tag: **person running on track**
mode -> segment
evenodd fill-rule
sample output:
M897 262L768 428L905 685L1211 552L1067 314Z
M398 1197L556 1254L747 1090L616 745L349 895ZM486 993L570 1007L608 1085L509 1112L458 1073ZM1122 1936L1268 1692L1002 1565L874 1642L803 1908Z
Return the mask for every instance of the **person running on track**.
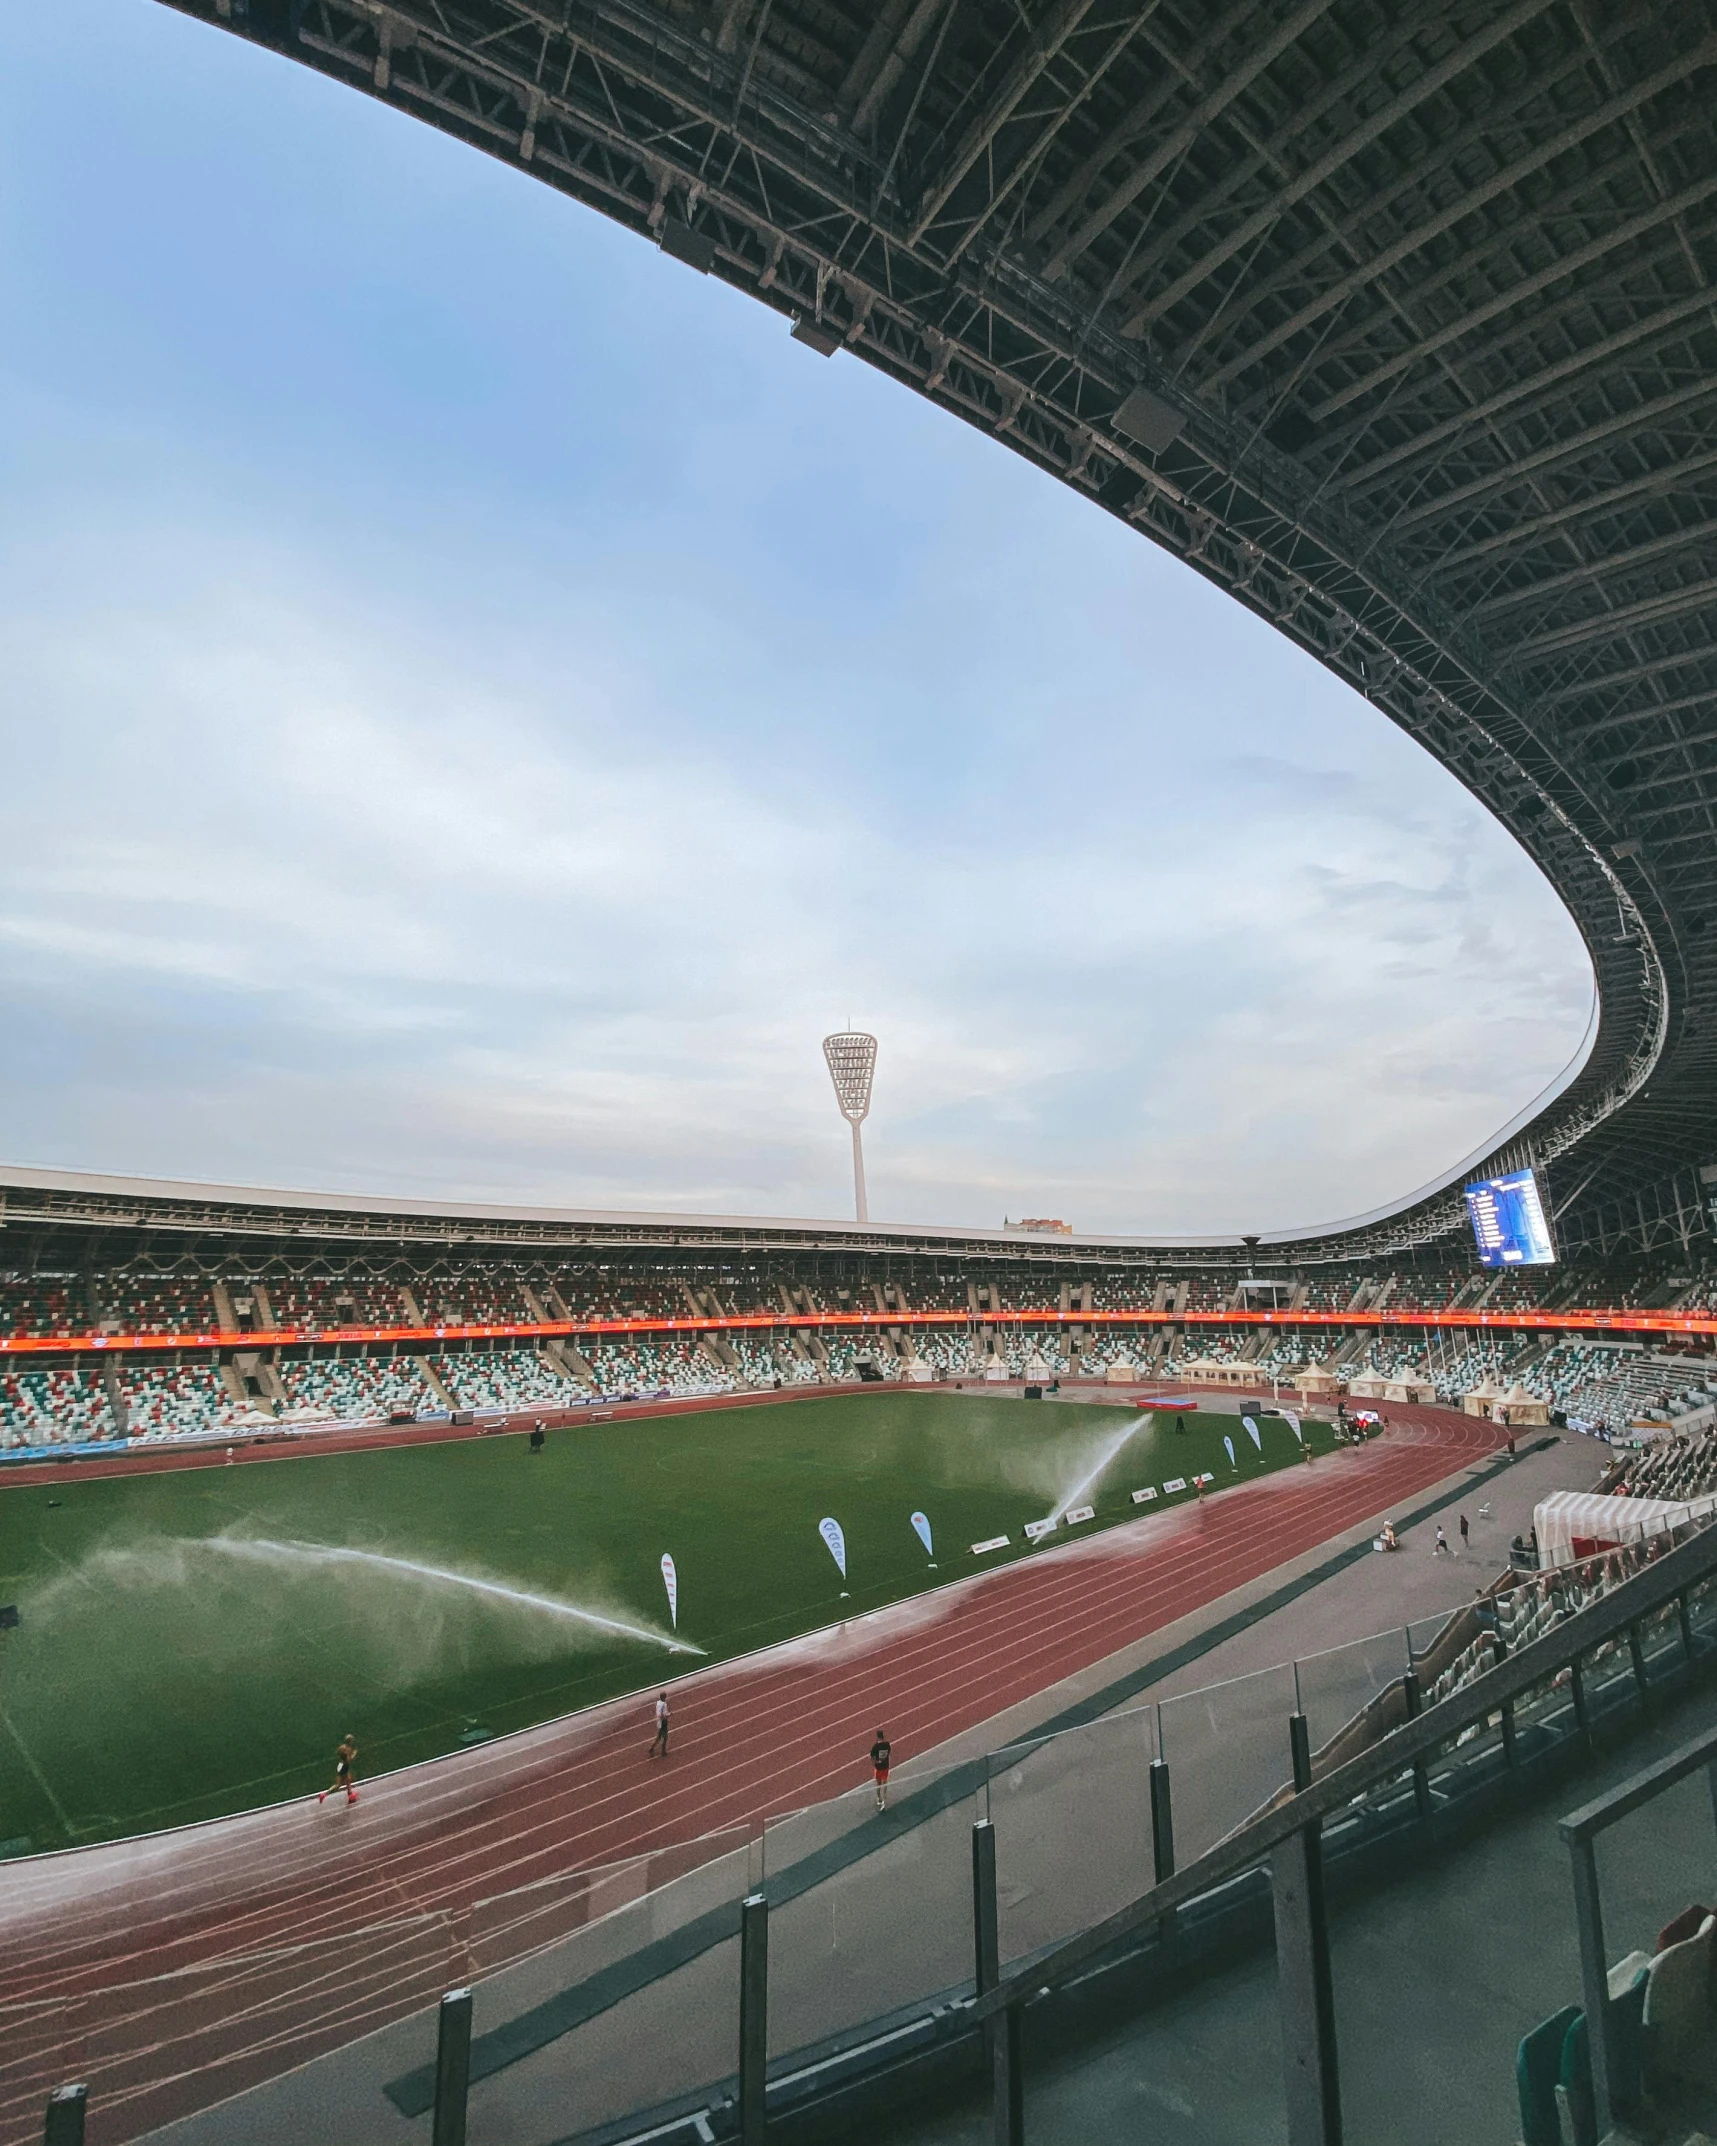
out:
M647 1755L652 1758L659 1755L665 1760L668 1754L670 1715L667 1695L665 1691L659 1695L655 1705L655 1735Z
M337 1749L334 1782L317 1796L319 1805L325 1802L328 1795L343 1787L349 1805L358 1801L358 1793L354 1784L354 1773L357 1751L355 1738L349 1731Z
M888 1779L891 1760L891 1746L883 1730L879 1727L869 1754L875 1782L876 1806L879 1811L885 1810L887 1806Z

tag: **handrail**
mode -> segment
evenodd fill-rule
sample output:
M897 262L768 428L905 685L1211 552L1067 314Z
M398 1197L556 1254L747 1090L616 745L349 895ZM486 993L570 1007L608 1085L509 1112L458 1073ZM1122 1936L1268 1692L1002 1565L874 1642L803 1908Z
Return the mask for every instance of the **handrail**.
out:
M1464 1687L1388 1734L1382 1741L1244 1827L1122 1909L1008 1975L970 2006L974 2020L1029 2002L1124 1938L1158 1924L1183 1904L1260 1865L1283 1843L1346 1806L1383 1780L1406 1772L1467 1726L1480 1722L1581 1655L1626 1629L1717 1568L1717 1528L1707 1527L1599 1600L1592 1602Z
M1717 1761L1717 1730L1707 1730L1663 1759L1647 1767L1626 1782L1558 1820L1559 1836L1567 1843L1582 1842L1629 1815L1683 1779Z

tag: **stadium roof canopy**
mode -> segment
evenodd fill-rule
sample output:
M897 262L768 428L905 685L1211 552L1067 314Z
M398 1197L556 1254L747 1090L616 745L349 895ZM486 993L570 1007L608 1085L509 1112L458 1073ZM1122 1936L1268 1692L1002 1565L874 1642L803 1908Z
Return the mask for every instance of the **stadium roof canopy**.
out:
M1596 966L1602 1018L1580 1073L1489 1160L1550 1162L1564 1233L1602 1244L1649 1236L1645 1201L1700 1204L1694 1169L1717 1149L1717 13L1693 0L934 0L165 0L504 158L780 312L810 351L871 363L1132 523L1313 653L1444 762L1520 839L1569 905ZM1454 1226L1458 1199L1444 1191L1403 1211L1394 1232L1415 1242Z

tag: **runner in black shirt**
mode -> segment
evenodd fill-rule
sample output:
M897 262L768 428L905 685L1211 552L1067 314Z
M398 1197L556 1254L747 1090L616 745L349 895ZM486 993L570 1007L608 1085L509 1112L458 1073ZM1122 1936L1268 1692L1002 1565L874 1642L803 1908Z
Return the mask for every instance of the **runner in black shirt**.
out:
M877 1809L881 1811L887 1808L887 1792L891 1755L891 1746L883 1730L879 1727L869 1754L874 1773Z
M329 1789L320 1792L318 1799L319 1805L325 1801L328 1795L344 1787L348 1804L355 1803L359 1798L354 1783L354 1773L357 1750L355 1739L349 1731L338 1748L336 1756L335 1778Z

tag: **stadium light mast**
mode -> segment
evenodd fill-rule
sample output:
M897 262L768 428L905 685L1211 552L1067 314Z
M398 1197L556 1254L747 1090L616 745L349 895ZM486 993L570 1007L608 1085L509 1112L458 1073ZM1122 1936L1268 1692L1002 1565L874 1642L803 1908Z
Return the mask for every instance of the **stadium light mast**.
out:
M861 1127L869 1112L878 1040L868 1033L847 1031L831 1035L823 1039L823 1049L841 1113L851 1126L853 1153L856 1218L861 1224L869 1221L862 1146Z

